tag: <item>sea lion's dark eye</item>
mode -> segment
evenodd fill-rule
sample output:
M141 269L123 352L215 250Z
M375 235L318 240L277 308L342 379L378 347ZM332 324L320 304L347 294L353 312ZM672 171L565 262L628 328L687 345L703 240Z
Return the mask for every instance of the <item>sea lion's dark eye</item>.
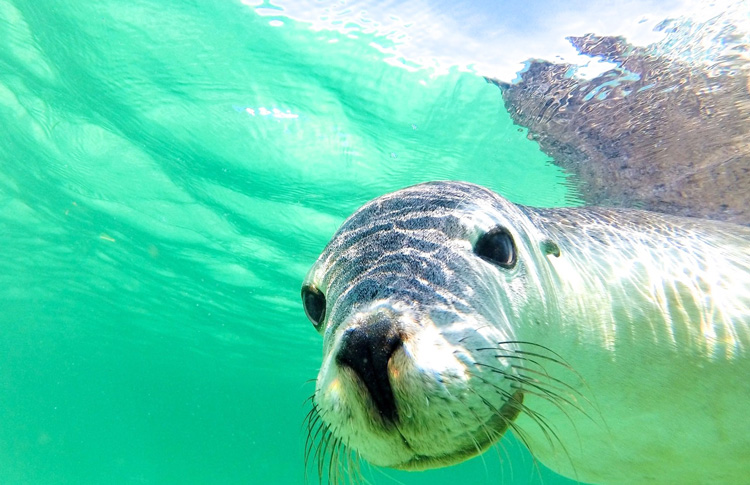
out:
M310 285L306 285L302 287L301 293L304 309L307 316L317 330L320 326L325 316L326 304L326 299L322 292L314 286Z
M481 236L475 245L474 250L475 254L486 260L503 268L509 269L515 266L516 262L516 248L511 234L504 227L498 227L489 231Z

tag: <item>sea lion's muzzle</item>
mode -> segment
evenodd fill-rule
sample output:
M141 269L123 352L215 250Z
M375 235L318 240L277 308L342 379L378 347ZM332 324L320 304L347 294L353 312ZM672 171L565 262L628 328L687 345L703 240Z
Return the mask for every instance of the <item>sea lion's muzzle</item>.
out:
M391 383L389 378L388 363L395 352L403 346L403 341L396 327L390 318L382 315L377 315L375 320L347 329L344 333L336 357L336 363L340 366L350 368L365 387L383 421L384 425L389 426L398 422L398 412Z

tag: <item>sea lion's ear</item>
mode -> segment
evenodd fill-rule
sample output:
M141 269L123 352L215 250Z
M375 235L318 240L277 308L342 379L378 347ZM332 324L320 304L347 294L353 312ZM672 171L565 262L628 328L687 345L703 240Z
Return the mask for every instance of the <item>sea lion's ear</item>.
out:
M559 257L561 253L558 245L553 240L549 239L543 239L540 244L541 248L545 255L552 255L556 257Z

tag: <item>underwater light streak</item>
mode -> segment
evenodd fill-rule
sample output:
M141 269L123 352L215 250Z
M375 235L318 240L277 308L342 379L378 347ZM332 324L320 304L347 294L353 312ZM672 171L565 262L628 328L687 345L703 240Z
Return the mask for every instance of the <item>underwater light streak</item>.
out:
M269 116L278 119L298 119L300 114L293 113L289 110L283 111L277 108L268 109L264 107L253 108L251 107L247 107L243 110L252 116Z

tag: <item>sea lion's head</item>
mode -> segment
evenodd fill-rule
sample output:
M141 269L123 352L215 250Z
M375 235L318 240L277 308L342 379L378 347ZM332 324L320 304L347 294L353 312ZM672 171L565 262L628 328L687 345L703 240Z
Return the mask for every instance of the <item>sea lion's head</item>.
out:
M309 272L302 287L302 300L308 317L324 339L323 357L309 419L311 439L326 440L325 448L348 447L372 464L410 470L447 466L483 452L503 435L523 409L524 379L519 372L525 358L514 329L522 325L534 325L546 317L544 285L534 263L551 247L543 244L522 209L482 187L460 182L433 182L412 187L372 200L345 221ZM307 453L321 453L322 446L310 444Z

